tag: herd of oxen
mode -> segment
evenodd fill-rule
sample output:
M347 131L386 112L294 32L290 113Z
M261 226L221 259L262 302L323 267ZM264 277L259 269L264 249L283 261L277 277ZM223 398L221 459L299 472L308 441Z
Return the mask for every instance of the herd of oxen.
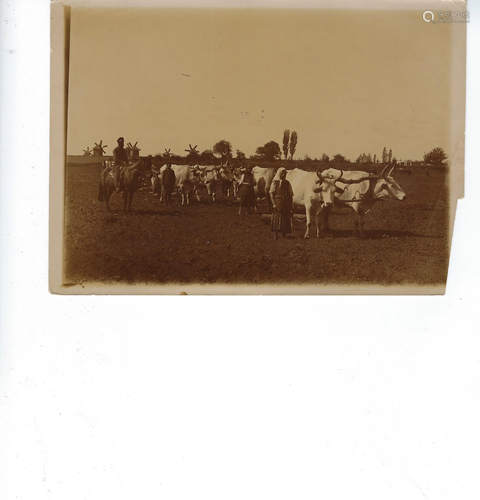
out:
M315 222L317 236L329 231L328 222L330 212L333 206L350 207L353 211L354 236L364 236L364 217L377 201L390 200L403 201L407 196L393 176L395 164L386 164L378 175L362 171L347 171L331 168L322 171L310 172L297 168L287 171L287 179L291 184L294 195L293 201L295 205L304 207L306 214L306 231L304 237L309 238L310 229ZM193 196L200 202L202 194L215 203L219 192L222 197L236 198L238 189L242 181L243 169L226 164L218 166L184 165L171 165L176 177L175 190L181 198L181 203L189 205ZM122 169L122 193L125 211L130 211L134 193L139 187L150 186L154 195L158 195L162 202L162 172L167 166L145 170L143 160ZM258 199L266 198L271 213L272 209L269 190L277 169L256 166L252 170L256 182L255 191ZM105 201L108 210L111 195L117 190L113 164L109 162L104 162L99 186L98 197L99 201Z

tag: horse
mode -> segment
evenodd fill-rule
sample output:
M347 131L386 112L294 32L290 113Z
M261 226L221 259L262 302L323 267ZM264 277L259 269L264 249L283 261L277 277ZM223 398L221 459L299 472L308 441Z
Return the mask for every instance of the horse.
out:
M100 175L100 179L98 191L98 199L101 203L105 200L108 212L110 211L110 207L109 203L111 195L115 192L116 188L115 174L113 169L107 167L102 171Z
M131 166L125 167L121 175L121 189L123 189L124 207L124 212L131 211L131 206L133 198L135 192L139 186L139 177L145 177L145 173L139 168L142 161L142 160Z
M117 183L120 185L120 190L123 191L124 207L124 212L130 211L134 193L139 188L139 177L144 177L145 175L139 168L143 160L141 160L132 166L125 167L113 167L113 169L107 166L101 173L98 191L98 200L101 202L106 201L107 210L110 211L110 207L109 202L112 194L116 191Z

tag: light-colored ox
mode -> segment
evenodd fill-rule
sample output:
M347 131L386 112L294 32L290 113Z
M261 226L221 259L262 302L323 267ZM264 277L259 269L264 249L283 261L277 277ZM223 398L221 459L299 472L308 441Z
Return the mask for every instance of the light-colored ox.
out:
M198 178L191 166L187 165L182 165L172 164L172 169L175 173L176 180L175 181L175 190L181 191L182 205L186 204L189 205L190 203L191 194L194 193L198 201L200 201L197 190ZM166 165L161 167L159 174L156 179L156 189L160 189L160 193L162 192L161 185L161 177L164 170L166 169Z
M273 209L272 204L269 193L272 181L275 176L276 170L275 168L263 167L255 166L252 170L253 175L256 182L255 188L255 193L258 199L262 199L266 198L268 202L269 209L269 213L271 213Z
M286 179L290 182L294 194L293 199L294 204L304 206L306 211L306 231L304 237L306 239L310 237L309 233L314 220L316 224L316 231L317 237L320 237L322 229L322 212L327 207L332 207L337 189L334 179L322 178L318 172L309 172L296 168L287 172Z
M402 201L406 198L406 194L392 176L395 165L387 164L380 175L370 175L366 172L360 171L344 171L332 168L325 170L321 173L322 178L332 180L339 189L335 198L335 205L352 208L354 213L354 236L364 237L364 217L370 210L377 201L390 200Z
M197 189L201 186L205 186L207 191L207 195L214 203L216 200L216 195L217 189L220 185L220 176L219 172L220 168L214 165L208 166L203 166L197 165L192 168L194 172L198 178L198 182Z

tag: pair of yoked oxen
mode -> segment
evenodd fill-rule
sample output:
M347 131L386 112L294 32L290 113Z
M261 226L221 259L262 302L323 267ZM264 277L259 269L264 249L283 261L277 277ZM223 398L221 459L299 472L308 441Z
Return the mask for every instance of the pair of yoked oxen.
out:
M310 172L297 168L287 171L286 179L290 182L293 192L293 204L305 207L306 215L306 231L304 235L306 239L310 237L310 229L316 222L317 237L321 236L322 232L330 232L328 220L333 205L341 207L349 207L353 209L354 236L364 237L364 217L377 201L390 200L403 201L406 197L405 193L393 177L395 165L387 164L382 170L381 175L372 175L363 171L344 171L339 169L331 168L322 171ZM269 207L271 212L271 203L269 191L274 175L274 169L268 168L255 167L253 171L256 183L257 195L265 197L269 203Z

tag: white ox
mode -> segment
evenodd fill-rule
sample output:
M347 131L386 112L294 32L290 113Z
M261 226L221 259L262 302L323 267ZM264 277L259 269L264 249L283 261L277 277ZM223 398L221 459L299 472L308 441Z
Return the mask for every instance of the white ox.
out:
M334 201L335 195L337 188L333 179L328 179L322 178L318 172L309 172L296 168L287 172L286 179L290 182L294 194L293 199L294 204L305 206L306 214L306 231L304 237L305 239L309 238L310 229L313 224L314 219L316 223L316 231L317 237L320 237L322 228L322 211L327 207L331 207Z
M269 192L271 184L276 172L275 168L268 168L263 167L255 166L252 170L253 175L256 182L255 188L255 193L257 197L261 199L266 198L268 202L269 210L270 214L272 211L272 202L270 198Z
M207 196L211 198L214 203L216 200L216 195L217 189L220 184L220 176L219 172L220 168L214 165L208 166L203 166L197 165L192 168L194 172L198 179L198 186L203 185L207 188Z
M352 208L354 212L354 236L364 237L364 217L378 200L394 200L401 201L406 198L406 194L392 176L395 165L387 164L380 175L370 175L366 172L360 171L344 171L332 168L323 171L320 175L324 178L332 180L339 189L335 199L335 205L342 206L348 206Z
M180 191L182 199L182 205L186 204L190 204L191 193L195 194L198 202L200 201L197 190L198 178L191 166L187 165L180 165L172 164L172 169L175 173L176 180L175 183L175 190ZM156 183L157 182L159 183L160 191L161 193L161 177L163 172L166 168L166 165L161 167Z

